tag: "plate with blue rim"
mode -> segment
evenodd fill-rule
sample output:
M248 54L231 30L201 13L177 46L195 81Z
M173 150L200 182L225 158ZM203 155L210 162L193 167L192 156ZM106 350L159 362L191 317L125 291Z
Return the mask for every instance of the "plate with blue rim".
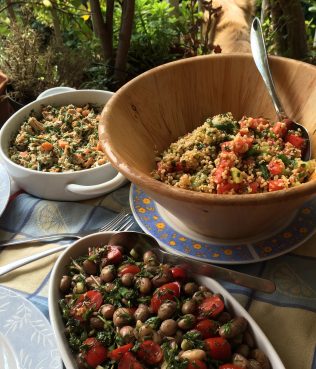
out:
M3 369L62 369L63 366L55 340L54 334L48 321L41 311L36 308L33 304L21 295L7 288L0 286L0 368Z
M131 183L129 200L133 214L137 222L144 232L154 236L162 247L167 251L201 261L217 264L248 264L272 259L289 252L293 250L302 244L315 234L316 230L316 198L310 201L297 211L295 215L290 219L287 224L272 234L263 235L256 239L241 241L239 242L218 240L207 237L197 233L187 228L183 223L157 203L140 188Z
M5 209L9 200L10 194L10 179L8 174L4 166L0 163L0 216L1 216Z

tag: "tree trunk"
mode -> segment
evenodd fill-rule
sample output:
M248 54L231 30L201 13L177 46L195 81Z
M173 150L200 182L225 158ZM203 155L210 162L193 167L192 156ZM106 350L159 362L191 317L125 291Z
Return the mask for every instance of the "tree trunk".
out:
M115 65L115 70L114 77L121 85L124 81L126 76L126 69L127 59L130 43L132 32L134 15L135 5L135 0L124 0L122 5L122 9L121 26L119 36L119 41L116 58Z
M16 23L16 17L13 7L11 0L6 0L7 7L8 13L9 18L12 23Z
M52 1L52 4L51 11L53 23L54 31L55 38L57 46L60 47L63 45L62 33L61 32L60 22L58 16L57 9L57 5L55 1Z
M111 28L104 22L99 0L90 0L91 12L91 16L95 35L100 39L102 49L105 62L113 58L113 41L112 37L113 31L112 26L113 28L113 20L110 24ZM107 0L107 18L113 19L113 13L114 5L111 7L112 4L114 4L114 0Z
M306 58L308 51L306 30L305 27L305 21L303 9L301 5L300 0L278 0L284 16L286 20L288 48L288 56L295 59L302 59Z
M278 55L285 55L287 51L286 32L286 26L284 18L282 15L282 10L277 0L272 0L270 6L271 4L271 13L272 25L274 36L275 50Z

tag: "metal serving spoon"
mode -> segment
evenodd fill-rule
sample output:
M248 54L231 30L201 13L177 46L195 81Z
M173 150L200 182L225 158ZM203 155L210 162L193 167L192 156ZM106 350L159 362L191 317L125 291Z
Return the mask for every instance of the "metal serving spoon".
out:
M221 279L239 285L267 293L272 293L275 291L276 287L273 281L224 268L215 265L194 260L178 255L168 253L161 249L159 244L154 237L143 233L129 231L115 234L110 239L108 243L110 245L122 246L129 251L133 249L140 255L144 255L144 252L151 250L157 255L158 260L162 263L180 266L188 272L188 274L193 273L217 279Z
M283 120L284 118L288 118L277 95L272 77L269 66L265 44L263 36L261 24L259 19L255 17L252 23L250 37L252 54L253 58L258 70L261 75L269 93L273 102L273 104L279 120ZM302 133L302 136L305 140L305 149L303 153L303 160L310 160L311 156L311 141L308 132L305 127L300 124L296 122L292 121L291 128L292 129L296 130L300 129Z

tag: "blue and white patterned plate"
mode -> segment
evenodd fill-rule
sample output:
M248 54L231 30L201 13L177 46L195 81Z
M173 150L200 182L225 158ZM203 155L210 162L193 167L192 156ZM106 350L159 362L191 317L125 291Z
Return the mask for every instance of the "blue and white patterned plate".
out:
M130 190L130 205L136 220L143 231L155 237L163 248L169 252L176 253L202 261L211 262L217 264L245 264L258 262L274 258L289 252L298 247L313 235L316 231L316 198L303 206L296 214L294 218L289 220L289 224L272 235L268 235L261 240L236 243L237 242L229 242L223 243L199 234L187 228L175 217L169 213L148 196L142 189L132 184Z
M5 209L7 205L10 195L10 181L9 176L6 171L3 165L0 164L0 216L1 216Z
M51 327L49 323L42 313L30 302L20 295L4 287L0 287L0 369L62 369L62 363Z

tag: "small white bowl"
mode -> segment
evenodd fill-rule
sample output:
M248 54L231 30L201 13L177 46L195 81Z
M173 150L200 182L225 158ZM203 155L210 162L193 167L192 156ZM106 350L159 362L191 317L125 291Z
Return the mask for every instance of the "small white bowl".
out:
M103 107L113 95L112 92L97 90L77 90L62 92L60 90L50 91L49 96L44 96L22 108L9 118L0 131L0 155L9 174L19 187L29 193L35 196L51 200L70 201L74 201L87 199L99 196L114 190L124 184L126 181L125 177L119 173L108 163L101 166L74 172L65 172L59 173L35 171L19 165L10 160L8 156L8 151L11 139L23 122L29 115L32 111L39 112L42 105L52 105L59 106L71 104L77 105L81 105L89 103Z
M58 305L58 301L61 297L59 289L59 284L62 277L64 275L71 260L87 254L89 247L94 247L106 244L115 232L105 232L103 233L96 233L85 237L75 242L61 254L55 264L50 277L49 288L49 314L53 330L62 359L67 369L77 369L75 358L69 347L67 340L64 334L64 324L62 320L61 313ZM248 313L237 301L234 297L217 282L210 278L202 276L197 276L196 279L199 283L205 285L212 291L216 293L220 293L225 299L225 304L230 312L237 316L242 316L246 318L248 322L250 331L255 339L257 345L268 357L270 361L272 369L285 369L284 365L268 339L258 325Z

